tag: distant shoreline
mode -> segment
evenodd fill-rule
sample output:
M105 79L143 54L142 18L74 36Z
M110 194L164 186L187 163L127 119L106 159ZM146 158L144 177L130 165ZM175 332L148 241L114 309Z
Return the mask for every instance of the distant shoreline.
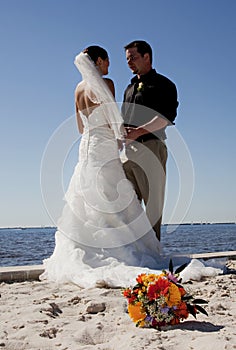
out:
M187 223L168 223L162 224L163 227L168 226L187 226L204 225L236 225L236 222L189 222L191 223L185 222ZM56 229L56 227L54 226L12 226L14 227L8 226L10 227L0 227L0 230L9 229L18 229L23 230L31 228L40 229Z
M178 226L195 225L235 225L236 223L236 222L194 222L190 223L183 223L177 224L179 223L174 224L170 223L166 224L161 225L163 226L173 226L178 225Z

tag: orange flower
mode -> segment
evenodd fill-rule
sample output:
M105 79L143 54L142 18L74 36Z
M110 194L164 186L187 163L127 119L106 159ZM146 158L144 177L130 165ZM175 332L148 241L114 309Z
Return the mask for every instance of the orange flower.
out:
M178 305L181 301L181 294L178 287L173 283L170 283L169 292L169 294L166 301L168 306L169 307L173 307L171 306Z
M131 318L134 322L143 321L146 317L146 313L142 310L140 301L139 303L133 304L129 304L128 307L128 312Z
M143 273L143 274L138 275L138 278L137 276L136 280L139 284L143 284L144 278L144 277L147 275Z

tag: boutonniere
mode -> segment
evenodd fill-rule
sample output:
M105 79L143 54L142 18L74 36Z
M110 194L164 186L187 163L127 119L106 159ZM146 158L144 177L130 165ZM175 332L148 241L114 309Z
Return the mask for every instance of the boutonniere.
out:
M137 91L140 92L144 90L144 83L142 82L141 81L138 85Z

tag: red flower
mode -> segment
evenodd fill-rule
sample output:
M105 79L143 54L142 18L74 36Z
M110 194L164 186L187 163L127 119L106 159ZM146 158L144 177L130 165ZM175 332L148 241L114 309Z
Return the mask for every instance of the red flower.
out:
M170 325L175 325L180 323L180 321L178 317L174 317L170 322Z
M132 291L132 290L128 288L123 291L124 298L125 296L128 300L128 302L129 304L134 302L137 298L138 293L138 289L136 289Z
M163 278L158 278L158 280L153 284L149 285L147 293L149 300L154 300L158 298L162 295L166 295L168 292L169 287L170 283L167 279Z
M188 315L189 317L189 312L187 306L185 302L181 302L178 306L177 310L175 310L175 316L180 319L187 319Z
M179 290L181 294L181 296L183 296L187 293L183 287L179 287Z
M131 289L125 289L123 292L124 297L129 298L131 297Z

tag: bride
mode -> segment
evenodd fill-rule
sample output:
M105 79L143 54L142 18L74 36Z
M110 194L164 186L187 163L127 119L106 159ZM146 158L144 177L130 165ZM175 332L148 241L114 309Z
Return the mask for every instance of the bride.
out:
M90 46L78 55L75 59L75 64L84 79L78 85L75 92L75 99L77 122L79 130L82 135L79 152L79 160L76 166L67 191L65 195L65 205L57 226L55 237L55 248L53 254L43 262L45 271L39 278L62 283L67 282L72 282L83 288L98 286L124 287L131 285L139 273L159 273L163 268L167 268L169 259L161 255L160 244L135 193L131 183L126 179L120 158L119 150L122 150L125 134L122 118L114 98L114 85L112 80L102 77L108 74L109 60L106 50L98 46ZM200 265L197 269L197 274L214 274L218 271ZM190 267L192 273L194 267Z

